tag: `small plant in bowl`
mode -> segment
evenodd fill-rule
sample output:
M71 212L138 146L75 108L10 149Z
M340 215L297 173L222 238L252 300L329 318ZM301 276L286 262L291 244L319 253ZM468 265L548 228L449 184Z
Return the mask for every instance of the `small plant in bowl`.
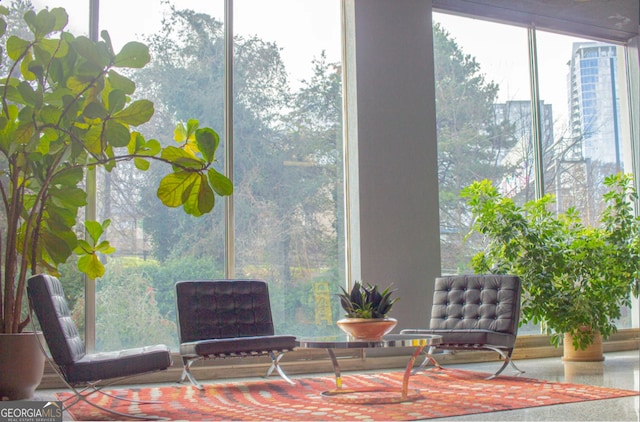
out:
M357 339L378 340L393 329L397 324L397 320L393 318L388 318L387 315L399 298L392 298L393 290L389 287L382 290L376 285L369 284L365 285L356 281L349 292L341 286L342 293L337 295L340 299L341 305L345 312L345 317L337 322L338 326L344 331Z

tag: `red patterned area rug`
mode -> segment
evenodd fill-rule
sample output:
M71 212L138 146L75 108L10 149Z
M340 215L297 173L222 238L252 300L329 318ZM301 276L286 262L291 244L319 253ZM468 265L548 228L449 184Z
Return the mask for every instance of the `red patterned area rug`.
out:
M246 382L235 382L205 385L206 391L202 392L190 386L182 385L108 390L112 394L138 400L159 400L162 404L132 404L100 395L93 398L102 406L128 414L161 416L174 420L201 421L221 420L256 421L260 420L327 421L365 421L420 420L526 408L639 395L639 391L633 391L564 383L542 381L530 378L502 376L492 380L483 380L488 374L462 370L447 369L425 371L411 377L409 387L411 392L419 391L420 397L408 402L387 404L356 404L336 402L333 397L322 396L320 392L335 389L335 379L331 377L299 378L293 386L278 378ZM344 389L402 387L402 372L368 374L343 374ZM70 407L69 412L75 420L121 420L84 403L80 403ZM57 394L59 401L70 397L69 393Z

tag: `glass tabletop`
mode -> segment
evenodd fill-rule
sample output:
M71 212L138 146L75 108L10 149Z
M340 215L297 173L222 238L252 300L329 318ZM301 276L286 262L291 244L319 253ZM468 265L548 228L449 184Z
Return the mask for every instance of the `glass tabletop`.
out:
M442 343L442 337L438 335L402 334L389 334L378 340L372 340L356 339L352 336L346 335L305 338L301 338L296 340L297 347L304 348L317 348L338 349L361 348L382 348L405 347L423 347L436 345Z

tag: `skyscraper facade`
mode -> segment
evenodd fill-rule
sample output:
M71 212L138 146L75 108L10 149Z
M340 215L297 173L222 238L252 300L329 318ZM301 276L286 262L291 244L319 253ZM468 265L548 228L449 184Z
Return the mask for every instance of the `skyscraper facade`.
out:
M579 42L573 44L570 68L568 76L570 128L571 138L580 141L574 143L579 150L574 152L584 159L603 164L614 164L617 169L621 168L620 144L620 120L617 73L617 49L614 45L595 42Z

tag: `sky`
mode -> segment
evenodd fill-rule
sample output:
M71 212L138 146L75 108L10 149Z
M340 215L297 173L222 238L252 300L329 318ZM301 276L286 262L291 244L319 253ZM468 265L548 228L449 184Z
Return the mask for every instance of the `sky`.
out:
M255 35L266 41L275 41L282 50L281 54L294 83L311 75L311 61L325 51L329 62L341 61L340 8L340 0L234 0L234 32L244 36ZM100 26L108 31L116 49L134 39L140 39L142 35L159 31L162 13L168 9L157 0L101 0ZM44 5L65 7L70 16L70 25L68 29L75 34L86 33L88 18L88 0L31 0L38 9ZM195 0L173 0L172 3L183 9L190 9L208 14L222 20L224 15L224 2L220 0L211 1Z
M298 81L311 75L311 61L325 51L330 62L341 61L340 12L340 0L234 0L234 32L243 35L255 35L266 41L275 41L278 45L294 86ZM442 24L456 40L465 53L470 54L480 63L481 69L487 80L496 82L500 85L499 101L516 100L529 100L529 74L526 29L483 21L436 13L433 20ZM578 38L537 31L541 99L547 104L553 104L555 119L566 119L567 109L567 91L566 80L572 45ZM109 31L116 49L128 41L159 30L162 13L168 9L157 0L102 0L100 25ZM32 0L36 6L46 5L65 7L70 15L70 30L77 34L86 31L88 16L88 0ZM224 2L220 0L211 1L193 0L172 0L181 8L188 8L212 15L222 20L224 12Z
M530 100L528 53L528 31L524 28L444 14L435 13L433 22L440 22L449 32L466 54L474 56L480 65L485 78L499 84L500 90L498 97L499 103L511 100ZM547 32L542 30L536 30L536 39L538 62L539 92L540 98L546 104L552 104L554 120L554 136L560 136L566 129L568 114L568 86L567 81L573 45L576 42L593 42L592 40Z

